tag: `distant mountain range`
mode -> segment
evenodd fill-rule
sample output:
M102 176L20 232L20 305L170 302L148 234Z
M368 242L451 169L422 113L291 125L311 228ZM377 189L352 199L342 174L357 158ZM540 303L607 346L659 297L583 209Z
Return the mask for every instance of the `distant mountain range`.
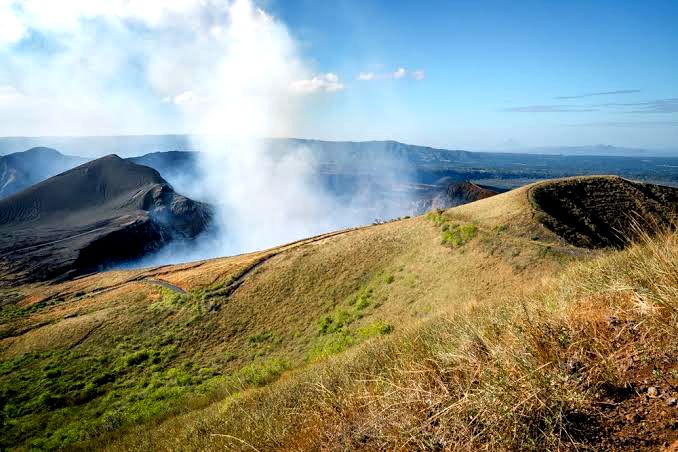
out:
M641 157L646 157L650 156L659 157L678 157L678 149L648 149L619 147L610 145L598 144L599 145L579 146L559 146L545 147L523 148L518 148L512 151L518 153L531 153L549 155L576 155L599 156Z
M395 141L384 140L355 142L349 141L331 141L308 139L281 138L264 140L270 144L284 145L295 144L304 145L316 150L320 149L332 153L342 150L349 149L359 153L366 149L372 151L380 149L392 152L404 151L409 154L423 152L427 155L419 155L422 159L445 160L456 153L504 153L525 154L640 157L652 156L657 157L678 157L678 146L674 149L650 149L621 147L603 144L579 146L550 146L532 147L512 146L499 152L482 150L458 151L406 144ZM93 158L109 154L116 154L123 157L129 157L158 152L199 150L193 136L185 134L170 134L166 135L137 135L74 137L0 137L0 156L36 147L49 147L58 149L66 154L77 155Z
M633 179L668 185L678 185L678 157L592 155L587 153L634 154L637 150L604 146L569 148L542 148L543 154L491 153L439 149L405 144L393 141L346 142L294 139L270 139L263 142L272 160L293 154L306 159L313 165L319 183L331 192L340 196L350 196L353 192L366 189L381 191L393 190L387 186L394 184L420 184L445 188L450 181L470 181L501 188L512 188L538 180L578 175L611 174ZM90 157L74 156L73 149L82 150L85 156L96 155L103 150L122 149L121 156L136 151L136 155L129 157L130 161L154 168L179 192L192 197L199 196L196 181L200 179L199 152L173 149L184 149L191 144L185 135L167 136L127 137L59 138L55 140L67 146L69 156L50 148L37 148L0 157L0 199L65 170L87 161ZM103 148L79 148L85 144ZM12 145L25 142L13 138ZM0 139L0 149L5 142L9 139ZM578 155L564 155L563 150Z
M103 136L81 137L0 137L0 155L18 152L35 147L49 147L58 149L64 153L91 158L95 158L110 154L114 154L124 157L136 156L151 152L162 152L178 150L191 150L191 141L189 135L136 135L132 136Z
M8 196L36 183L74 167L87 161L85 158L65 155L51 148L40 147L0 157L0 198Z

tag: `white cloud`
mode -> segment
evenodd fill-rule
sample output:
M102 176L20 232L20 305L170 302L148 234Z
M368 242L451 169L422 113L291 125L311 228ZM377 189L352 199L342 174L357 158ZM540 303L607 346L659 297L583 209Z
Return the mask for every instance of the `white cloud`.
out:
M0 85L0 96L3 97L8 96L12 96L20 94L17 88L11 85Z
M186 91L175 96L170 96L163 98L163 102L172 103L176 105L183 105L196 104L201 103L207 101L200 97L192 91Z
M0 134L94 134L160 132L175 129L198 132L256 136L287 135L296 122L288 120L306 105L304 97L297 93L336 92L345 88L336 74L313 75L306 67L295 42L284 25L258 7L252 0L0 0L0 119ZM57 52L26 52L14 45L27 37L30 30L39 32Z
M323 75L315 76L310 79L294 81L291 85L292 91L299 94L309 94L321 92L337 92L344 89L344 85L339 80L338 76L333 73L328 73Z
M364 81L369 81L374 80L376 76L375 75L373 72L362 72L357 76L357 80Z
M414 79L419 81L425 79L426 76L425 71L420 69L410 72L406 69L402 67L400 67L395 70L396 71L384 73L364 72L360 72L356 78L360 81L385 80L392 79L398 80L406 78L409 75Z
M26 29L22 22L18 18L12 8L13 7L12 3L2 0L0 0L0 46L4 43L12 44L17 42L26 34Z
M8 105L12 105L24 99L25 97L17 88L11 85L0 85L0 106Z
M208 2L201 0L66 0L59 1L48 0L0 0L0 43L13 44L23 37L27 28L35 28L42 31L59 32L70 32L79 27L82 20L102 19L112 23L124 21L135 21L151 28L162 27L183 19L188 27L195 29L204 24L208 16L201 13L208 11L213 14L211 20L217 20L226 16L227 7L231 2L224 0L213 0Z

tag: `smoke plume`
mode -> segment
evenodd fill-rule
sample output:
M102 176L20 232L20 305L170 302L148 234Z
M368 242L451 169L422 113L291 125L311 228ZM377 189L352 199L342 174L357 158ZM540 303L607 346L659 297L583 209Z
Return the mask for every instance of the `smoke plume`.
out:
M110 134L112 130L129 133L190 132L195 138L192 148L199 150L201 174L191 191L217 207L216 235L206 238L201 247L192 246L190 256L177 247L164 251L162 259L173 260L215 256L258 249L334 229L366 223L374 220L374 200L366 190L344 198L333 193L318 179L318 163L310 149L290 141L286 147L273 147L263 138L289 136L308 113L308 101L314 96L337 96L345 87L336 73L313 71L303 60L297 44L286 26L248 0L183 0L163 1L98 0L54 2L50 0L7 0L0 5L0 57L4 64L0 71L0 115L17 119L17 127L25 128L30 116L34 135L57 129L63 134ZM379 184L388 186L388 170ZM397 167L384 161L385 168Z

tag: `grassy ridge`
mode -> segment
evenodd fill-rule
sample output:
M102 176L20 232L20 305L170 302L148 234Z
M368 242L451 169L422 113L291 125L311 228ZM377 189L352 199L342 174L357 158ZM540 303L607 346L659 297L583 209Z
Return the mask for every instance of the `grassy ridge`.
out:
M242 450L248 447L259 450L434 449L550 449L600 447L611 449L658 447L676 435L672 424L676 411L667 400L678 388L678 343L674 341L678 323L678 236L672 233L585 264L576 265L550 287L525 296L507 296L495 303L440 316L403 334L373 342L292 375L269 386L167 422L152 430L137 430L113 443L116 450L140 450L152 446L196 450ZM649 423L639 423L636 416L653 420Z
M676 236L669 234L619 253L575 248L536 222L526 187L472 204L420 217L322 236L247 255L151 269L108 272L58 284L19 287L0 300L0 395L3 406L0 447L53 449L63 447L141 449L241 450L251 446L259 450L365 449L411 449L587 447L602 437L614 448L641 447L635 419L641 417L649 445L671 440L666 424L677 408L667 405L675 391L675 336ZM181 294L158 285L159 281L184 290ZM661 396L648 397L652 383Z
M274 380L283 372L327 359L372 337L388 335L454 306L490 301L507 288L540 284L540 277L561 266L557 259L544 259L541 246L528 240L515 242L508 254L502 231L483 228L459 246L441 245L440 228L422 217L362 229L316 242L287 246L283 250L142 272L137 271L105 273L56 286L46 298L44 287L23 287L23 301L8 306L1 330L8 336L0 341L0 389L5 406L2 433L3 447L21 445L50 449L113 434L130 426L159 421ZM182 295L146 282L162 279L189 289ZM238 276L257 266L241 282ZM535 270L526 282L526 268Z

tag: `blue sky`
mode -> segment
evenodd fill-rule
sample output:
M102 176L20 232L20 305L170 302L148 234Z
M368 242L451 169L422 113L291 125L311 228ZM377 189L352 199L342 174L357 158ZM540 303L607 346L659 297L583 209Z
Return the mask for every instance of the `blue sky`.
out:
M468 2L442 1L428 2L360 1L317 2L307 0L292 2L270 2L270 9L288 24L293 34L304 43L303 51L320 68L339 73L347 88L324 109L312 126L322 135L339 138L394 138L449 147L490 147L513 143L524 145L577 145L603 143L627 146L678 147L678 2L594 1L490 1ZM408 79L365 82L354 80L361 71L392 71L399 67L424 70L427 76L421 83ZM589 96L582 95L616 91L625 93ZM653 102L664 100L657 109ZM609 105L652 103L643 105ZM568 96L581 98L557 99Z
M602 144L633 147L678 149L678 1L423 1L419 2L338 0L333 2L264 0L257 4L278 20L293 38L294 54L300 54L307 74L292 85L307 94L303 112L283 128L270 127L300 137L345 140L389 139L448 148L485 149ZM0 12L0 135L153 133L194 131L186 122L186 110L176 111L183 102L206 103L198 88L185 88L186 79L205 86L205 73L216 71L216 65L195 69L221 49L206 49L207 59L190 61L200 41L196 39L182 52L180 36L189 40L194 28L180 28L207 13L196 10L197 0L184 0L175 12L162 1L148 0L134 10L121 0L103 0L52 2L45 0L9 0ZM288 43L274 47L287 56ZM218 23L220 11L206 11ZM277 115L294 114L283 109L274 109ZM285 68L291 78L297 68ZM109 4L125 5L113 11Z

